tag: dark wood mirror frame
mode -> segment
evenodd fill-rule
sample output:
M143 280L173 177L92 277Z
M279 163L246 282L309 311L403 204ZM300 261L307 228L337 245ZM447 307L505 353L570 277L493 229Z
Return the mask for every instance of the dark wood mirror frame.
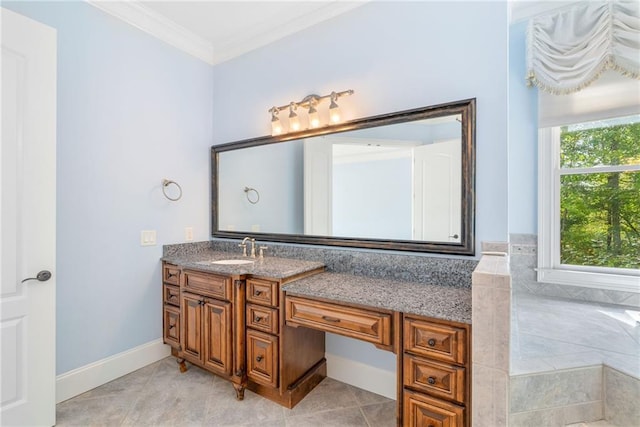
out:
M212 146L211 151L212 237L240 239L248 235L262 242L266 241L375 249L465 255L475 255L475 119L476 113L475 98L454 102L369 117L317 129L294 132L278 136L267 136ZM461 114L462 119L461 162L461 229L460 242L437 242L410 240L391 240L337 237L238 231L224 231L218 229L218 186L219 154L227 151L289 141L298 139L407 122L457 114Z

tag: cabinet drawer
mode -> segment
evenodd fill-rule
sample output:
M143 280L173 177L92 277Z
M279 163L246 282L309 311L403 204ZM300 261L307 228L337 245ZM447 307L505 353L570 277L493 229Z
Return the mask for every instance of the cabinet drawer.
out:
M168 284L179 285L180 269L176 266L169 264L163 264L163 281Z
M164 306L163 311L163 331L164 343L176 348L180 348L180 312L177 307L169 306Z
M408 355L404 355L404 386L427 392L433 395L463 403L465 399L465 369L460 367L443 364Z
M465 364L467 361L467 334L465 329L437 323L433 323L423 320L409 317L405 317L404 328L404 346L405 350L413 353L442 361L459 364Z
M180 294L179 287L165 284L163 285L164 297L163 299L165 304L173 305L179 307L180 301Z
M247 330L247 376L251 380L261 384L274 387L278 387L278 338L261 332L251 330Z
M465 410L463 407L425 395L405 390L404 393L403 425L411 427L464 427Z
M292 297L286 297L286 321L294 326L300 325L359 339L381 345L391 345L392 341L391 334L391 318L390 314L321 302L304 298Z
M276 307L278 306L278 300L279 290L278 283L259 279L249 279L247 282L247 289L246 300L249 302Z
M258 329L273 334L278 334L278 310L257 305L251 304L247 304L246 309L246 323L248 327Z
M232 288L231 279L227 277L204 273L190 271L186 271L184 274L184 288L189 291L204 295L226 300L231 300Z

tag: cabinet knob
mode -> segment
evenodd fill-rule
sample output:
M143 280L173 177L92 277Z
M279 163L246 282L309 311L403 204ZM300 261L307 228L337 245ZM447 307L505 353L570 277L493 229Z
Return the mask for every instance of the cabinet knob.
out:
M168 272L167 274L167 278L175 277L178 275L175 273Z
M171 325L170 325L168 329L170 330L174 328L175 326L175 324Z
M263 292L259 290L255 290L254 293L255 296L260 296Z
M428 377L427 382L432 385L436 383L436 379L433 377Z
M263 360L263 356L261 355L256 357L256 361L259 362Z
M432 338L430 339L429 339L427 343L431 347L435 346L436 342L436 340Z
M259 323L263 318L259 316L257 316L254 318L254 322Z

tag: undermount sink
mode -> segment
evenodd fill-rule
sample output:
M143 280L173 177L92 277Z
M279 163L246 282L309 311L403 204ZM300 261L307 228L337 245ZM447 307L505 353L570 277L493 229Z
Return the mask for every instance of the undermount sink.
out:
M239 265L250 264L254 262L253 260L233 259L229 259L227 260L223 260L211 261L211 264L228 265Z

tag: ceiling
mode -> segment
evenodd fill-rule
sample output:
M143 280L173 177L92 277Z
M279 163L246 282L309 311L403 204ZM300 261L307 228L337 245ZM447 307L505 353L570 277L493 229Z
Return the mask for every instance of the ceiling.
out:
M86 0L91 4L211 64L216 64L228 60L366 4L369 0L287 0L283 1L265 0L199 0L195 1L183 0L162 1L152 0L106 1L102 0ZM525 19L536 14L567 5L576 1L503 0L509 2L510 17L512 22ZM434 0L409 0L413 1L436 1Z

